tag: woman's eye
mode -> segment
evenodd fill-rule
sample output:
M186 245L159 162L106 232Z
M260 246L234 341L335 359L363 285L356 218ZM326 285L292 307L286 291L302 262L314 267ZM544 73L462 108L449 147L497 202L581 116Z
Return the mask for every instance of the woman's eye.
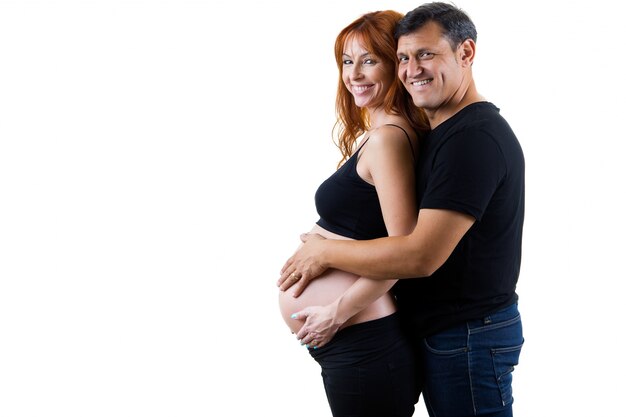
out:
M374 64L376 63L373 59L369 58L367 59L365 59L364 62L366 64Z
M345 65L349 65L353 63L351 60L349 60L345 59L344 61L343 59L343 64Z

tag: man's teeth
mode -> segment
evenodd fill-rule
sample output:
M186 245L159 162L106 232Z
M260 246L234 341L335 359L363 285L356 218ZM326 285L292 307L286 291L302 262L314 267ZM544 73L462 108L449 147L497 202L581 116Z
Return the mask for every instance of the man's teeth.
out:
M427 80L423 80L412 83L417 86L421 86L429 83L433 80L429 79Z

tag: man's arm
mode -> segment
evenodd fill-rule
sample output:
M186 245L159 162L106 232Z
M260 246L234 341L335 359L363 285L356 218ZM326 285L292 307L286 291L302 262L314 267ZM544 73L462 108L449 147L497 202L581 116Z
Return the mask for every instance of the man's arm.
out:
M430 276L446 261L459 242L475 221L473 217L456 211L436 209L420 209L417 224L411 235L381 238L372 240L350 241L324 240L303 238L304 244L286 263L281 271L281 276L278 283L282 291L294 285L294 296L299 296L309 282L329 268L335 268L373 279L398 279ZM296 281L287 279L292 273L302 278Z

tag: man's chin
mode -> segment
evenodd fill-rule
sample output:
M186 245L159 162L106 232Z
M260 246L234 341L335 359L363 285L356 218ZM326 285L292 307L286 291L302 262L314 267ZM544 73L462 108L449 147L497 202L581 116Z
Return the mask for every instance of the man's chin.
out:
M412 97L413 99L413 104L418 107L425 109L427 109L431 106L429 106L429 102L420 97L418 98Z

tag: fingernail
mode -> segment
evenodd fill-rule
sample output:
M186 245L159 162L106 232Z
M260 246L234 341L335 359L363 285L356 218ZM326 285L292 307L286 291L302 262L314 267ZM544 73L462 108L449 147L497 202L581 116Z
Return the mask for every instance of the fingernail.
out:
M291 315L292 320L293 319L296 319L297 317L297 313L296 315L295 313Z
M314 346L313 349L316 350L319 348L316 346Z

